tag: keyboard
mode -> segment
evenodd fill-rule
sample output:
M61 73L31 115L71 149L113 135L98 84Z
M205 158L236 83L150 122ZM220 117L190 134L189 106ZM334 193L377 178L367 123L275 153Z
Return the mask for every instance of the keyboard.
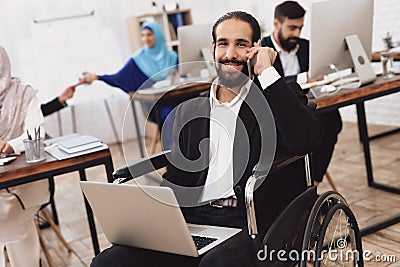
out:
M303 90L319 86L322 86L328 84L335 86L341 85L340 78L343 77L347 77L342 79L344 85L354 83L358 81L358 78L353 76L349 77L352 73L352 68L348 68L337 72L334 72L324 76L325 77L321 80L316 81L303 84L300 85ZM351 86L349 87L353 87L355 86Z
M313 82L302 84L300 85L303 90L315 87L320 86L331 83L336 80L334 79L329 79L331 78L327 79L326 79Z
M343 84L344 86L352 83L360 81L358 77L349 77L347 78L340 79L332 83L333 86L341 86Z
M199 250L203 248L208 245L217 240L217 238L213 238L207 237L202 236L192 235L193 240L198 251Z

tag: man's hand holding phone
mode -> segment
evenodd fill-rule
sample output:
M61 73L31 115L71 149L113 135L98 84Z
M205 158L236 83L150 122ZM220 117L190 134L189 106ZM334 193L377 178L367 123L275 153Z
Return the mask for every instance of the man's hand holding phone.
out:
M271 67L275 61L277 54L277 53L274 49L267 47L260 47L260 45L256 43L255 43L253 47L247 49L248 54L247 52L246 56L247 56L250 62L250 63L254 68L254 74L256 75L260 75L263 71L269 67ZM250 78L252 78L251 72L249 72Z

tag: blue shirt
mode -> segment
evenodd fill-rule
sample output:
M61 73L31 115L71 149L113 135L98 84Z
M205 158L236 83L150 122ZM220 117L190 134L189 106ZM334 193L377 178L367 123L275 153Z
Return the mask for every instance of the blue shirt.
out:
M147 88L152 86L155 82L150 79L140 70L132 58L130 58L126 64L116 73L111 75L102 75L98 76L98 79L112 86L117 87L121 89L127 93L138 90L140 88Z
M147 77L139 68L135 62L131 57L128 61L117 73L109 75L98 75L98 79L106 83L111 86L119 88L127 93L136 91L140 89L151 87L155 82ZM171 105L167 106L162 105L160 108L161 122L158 121L157 114L154 112L150 112L149 116L150 120L157 123L160 128L165 121L169 113L174 109L175 105ZM166 127L171 128L167 130L164 146L166 148L170 148L172 143L172 129L173 117L167 121L169 122L163 125Z

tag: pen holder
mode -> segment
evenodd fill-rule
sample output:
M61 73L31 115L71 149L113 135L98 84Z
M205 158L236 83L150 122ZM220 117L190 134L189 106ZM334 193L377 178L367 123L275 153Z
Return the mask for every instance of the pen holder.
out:
M25 149L26 161L28 163L33 163L41 161L46 159L45 158L44 149L43 138L40 138L31 140L27 139L23 140L24 145Z

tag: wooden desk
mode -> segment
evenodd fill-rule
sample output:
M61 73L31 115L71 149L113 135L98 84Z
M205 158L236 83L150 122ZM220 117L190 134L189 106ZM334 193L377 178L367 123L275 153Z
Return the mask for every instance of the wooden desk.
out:
M323 112L343 107L354 104L356 105L357 113L358 125L360 140L363 146L366 170L367 174L368 184L371 187L393 193L400 194L400 188L392 187L392 186L380 183L374 181L371 158L370 145L371 140L391 134L399 132L400 128L384 133L372 137L368 135L368 130L367 126L364 101L395 93L400 91L400 76L398 75L391 79L385 79L379 76L375 82L357 89L347 90L342 90L334 95L316 100L317 106L317 112ZM391 225L400 222L400 216L397 216L384 221L361 230L362 236L373 233Z
M135 104L136 100L142 103L149 103L156 104L154 103L182 102L188 99L193 98L206 91L210 89L211 83L208 81L201 81L197 82L192 82L184 83L174 86L169 86L162 88L150 88L139 90L135 92L131 92L130 95L133 114L137 137L140 153L142 158L145 157L139 123L137 116L137 110ZM160 117L158 118L161 122L160 112L158 109L158 105L154 105L155 113Z
M86 176L85 169L91 167L100 165L104 165L105 167L108 182L112 182L112 177L113 167L111 155L109 149L104 150L64 160L57 160L46 153L46 160L44 161L33 164L28 164L25 160L25 155L21 155L9 165L0 166L0 189L2 189L35 181L75 171L79 171L80 179L82 181L87 181ZM96 255L100 252L96 229L92 210L85 197L84 197L89 226L95 255Z
M382 52L375 52L373 53L372 53L371 57L371 61L375 62L379 62L380 60L380 53ZM394 60L396 61L400 60L400 52L393 52Z
M386 95L398 92L400 89L400 76L398 75L391 79L384 79L383 77L379 76L375 82L371 84L355 89L345 89L340 91L332 96L326 97L316 100L318 110L323 112L329 110L331 110L350 105L363 102L369 100Z

